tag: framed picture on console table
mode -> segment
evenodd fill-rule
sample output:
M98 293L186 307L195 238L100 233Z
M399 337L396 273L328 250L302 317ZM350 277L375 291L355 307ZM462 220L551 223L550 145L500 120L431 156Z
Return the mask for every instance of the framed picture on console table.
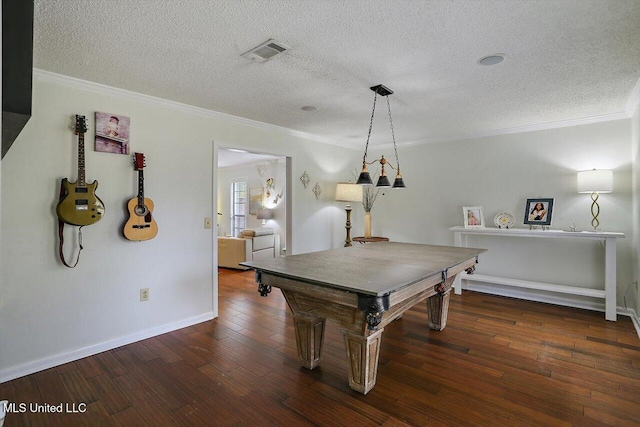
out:
M552 218L554 198L533 198L531 199L527 199L524 216L524 224L544 226L550 226Z
M467 228L483 228L485 227L483 211L481 206L477 206L473 207L463 207L464 227Z

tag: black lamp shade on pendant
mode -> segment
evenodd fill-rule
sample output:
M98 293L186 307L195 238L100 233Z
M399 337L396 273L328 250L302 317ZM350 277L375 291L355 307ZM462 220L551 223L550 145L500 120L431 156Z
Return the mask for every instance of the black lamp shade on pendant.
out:
M396 177L392 188L397 189L406 189L403 179L401 176L397 176L399 177Z
M363 171L359 176L357 183L359 185L373 185L373 181L372 180L369 172L367 172Z
M376 187L386 188L391 186L390 182L387 176L385 175L381 175L378 180Z

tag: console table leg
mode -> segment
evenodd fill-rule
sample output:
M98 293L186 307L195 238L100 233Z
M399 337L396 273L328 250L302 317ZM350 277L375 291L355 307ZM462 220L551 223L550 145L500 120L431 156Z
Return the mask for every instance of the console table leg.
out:
M454 246L459 247L467 247L467 235L463 236L461 232L454 232ZM454 290L455 294L460 295L462 294L462 274L459 274L455 279L453 285Z
M384 327L367 336L356 335L345 330L342 331L349 365L349 387L359 392L365 394L373 388L376 382L378 364L381 338Z
M605 240L605 319L611 321L617 321L616 302L616 289L617 285L616 274L616 239L608 236Z

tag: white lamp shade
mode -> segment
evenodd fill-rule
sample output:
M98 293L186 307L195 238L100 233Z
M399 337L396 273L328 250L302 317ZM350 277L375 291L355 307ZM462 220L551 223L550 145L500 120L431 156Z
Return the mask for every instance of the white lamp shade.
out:
M354 183L337 183L335 201L352 202L362 202L363 198L363 187Z
M612 192L613 184L613 171L609 170L602 170L592 169L594 170L579 171L577 174L577 183L578 193L608 193Z
M257 211L257 219L265 220L268 219L272 219L273 215L272 211L270 209L262 208Z

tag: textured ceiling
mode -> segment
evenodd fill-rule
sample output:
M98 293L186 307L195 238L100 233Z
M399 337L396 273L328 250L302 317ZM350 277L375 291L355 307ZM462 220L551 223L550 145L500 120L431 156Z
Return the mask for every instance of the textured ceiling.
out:
M565 1L539 0L477 1L458 0L448 1L216 0L35 0L34 64L36 68L317 135L347 146L362 147L366 138L373 99L372 85L384 84L396 93L389 97L397 142L407 143L456 138L561 121L569 121L623 113L640 77L640 0ZM292 49L262 64L243 59L240 55L271 37ZM390 135L385 102L378 104L371 144L389 143ZM507 54L507 60L490 68L476 64L481 57L497 52ZM315 106L316 111L302 111L302 106Z

